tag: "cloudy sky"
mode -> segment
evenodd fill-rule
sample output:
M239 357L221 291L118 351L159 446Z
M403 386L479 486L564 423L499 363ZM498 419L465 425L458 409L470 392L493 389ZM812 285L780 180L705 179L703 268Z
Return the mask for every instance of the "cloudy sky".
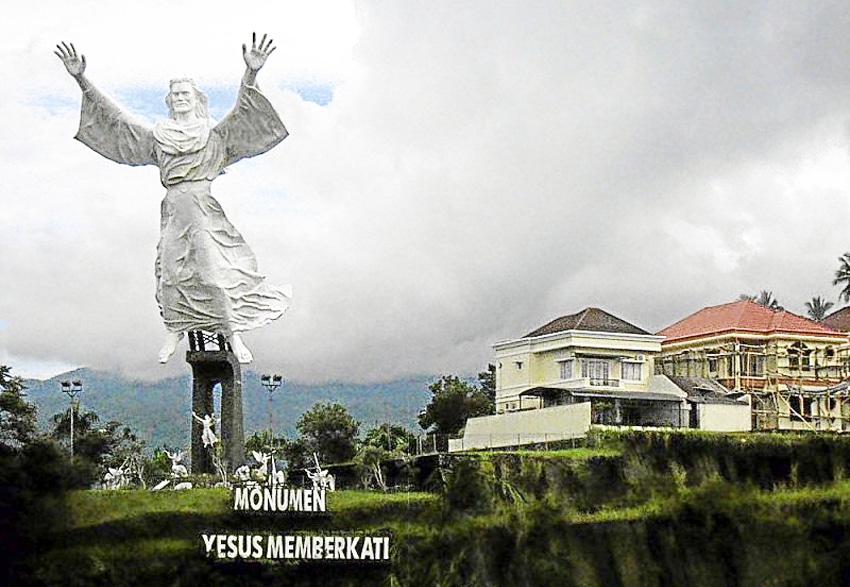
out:
M221 117L232 104L242 70L241 46L255 30L273 35L277 47L258 80L290 130L289 139L261 157L241 161L215 182L213 192L254 250L269 281L294 285L294 304L280 321L246 336L258 370L282 370L292 379L378 381L411 374L474 373L492 359L491 343L523 334L560 315L596 305L653 332L707 305L735 300L739 294L769 290L790 310L805 314L804 302L817 295L838 302L832 279L838 256L850 248L850 13L843 2L626 2L426 1L180 2L97 3L38 1L17 4L0 24L0 175L3 185L0 215L0 359L20 375L45 377L78 364L152 379L187 372L179 352L167 367L155 363L164 330L155 305L153 268L163 190L156 169L113 164L72 139L78 123L79 89L51 51L59 40L71 40L88 59L87 77L139 117L152 122L167 115L163 99L170 78L189 74L209 92L213 116Z

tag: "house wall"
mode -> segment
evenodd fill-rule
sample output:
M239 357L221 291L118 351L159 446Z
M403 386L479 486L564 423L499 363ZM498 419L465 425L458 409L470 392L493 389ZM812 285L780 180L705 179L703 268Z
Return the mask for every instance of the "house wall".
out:
M747 405L709 404L695 404L698 411L699 430L703 430L723 432L748 431L752 429L752 418L751 407Z
M519 397L520 393L534 387L552 387L566 389L588 387L588 380L581 377L580 355L597 355L601 357L610 357L612 364L608 377L615 382L614 387L629 391L645 391L648 378L655 372L654 357L661 350L661 338L649 335L626 335L580 331L569 331L532 339L520 339L495 345L497 362L496 387L496 407L498 412L541 407L537 399ZM643 357L640 380L622 380L622 358L635 359L639 356ZM560 361L574 360L572 378L562 379Z
M804 396L803 397L791 395L779 398L779 406L778 423L780 429L795 430L822 430L841 431L846 429L843 419L846 415L845 398L836 398ZM795 403L792 410L791 402Z
M588 431L591 421L591 403L585 403L558 406L531 411L500 414L476 418L471 418L467 421L463 438L450 441L449 451L504 447L546 442L583 437Z
M846 375L847 368L844 363L848 355L847 338L840 335L832 337L794 336L783 333L761 335L740 332L714 336L707 336L692 340L664 343L657 362L660 372L671 375L707 377L718 381L731 389L743 389L777 391L781 384L792 382L798 385L820 386L824 389L839 382ZM808 361L799 355L794 359L793 345L802 345L808 357ZM760 357L761 365L758 371L753 371L750 357Z

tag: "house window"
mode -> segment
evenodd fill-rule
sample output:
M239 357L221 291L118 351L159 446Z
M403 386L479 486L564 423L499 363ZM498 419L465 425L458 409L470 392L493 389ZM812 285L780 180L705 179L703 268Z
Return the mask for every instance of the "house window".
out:
M582 378L590 378L590 385L616 385L615 381L610 379L610 361L599 359L586 359L581 362L582 372Z
M749 354L745 356L745 364L744 375L758 377L763 377L765 373L765 357L761 355L755 355Z
M623 362L621 366L622 380L639 381L642 379L642 364L635 362Z
M789 396L790 420L803 421L810 419L812 412L812 399L799 396Z
M708 369L711 374L716 374L718 370L718 359L714 357L710 357L712 358L708 358Z
M791 369L810 370L811 365L810 361L812 351L806 345L801 342L796 342L788 347L789 366Z
M563 360L559 362L559 374L561 380L567 380L573 378L573 360Z

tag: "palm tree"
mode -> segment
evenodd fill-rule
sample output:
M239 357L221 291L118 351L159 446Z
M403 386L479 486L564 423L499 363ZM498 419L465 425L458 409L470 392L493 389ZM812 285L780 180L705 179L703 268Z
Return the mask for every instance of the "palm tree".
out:
M834 306L834 303L824 300L820 296L816 296L809 301L805 303L809 317L814 321L821 322L825 317L830 308Z
M842 290L839 294L839 300L843 299L845 302L850 301L850 252L848 252L839 257L840 266L838 270L836 270L835 277L833 281L833 285L845 284Z
M778 311L784 310L784 309L773 296L772 291L763 290L757 295L741 294L738 299L751 301L770 309Z

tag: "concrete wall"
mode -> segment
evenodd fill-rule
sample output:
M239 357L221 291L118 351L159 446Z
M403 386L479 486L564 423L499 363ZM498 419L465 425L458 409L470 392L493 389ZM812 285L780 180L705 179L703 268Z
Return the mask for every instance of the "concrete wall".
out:
M591 421L591 409L590 402L578 404L558 406L548 408L508 413L469 419L466 424L465 432L462 439L450 440L449 452L474 449L505 447L583 437L589 428Z
M752 430L751 407L747 405L709 404L697 404L699 429L705 430L725 432L744 431Z

